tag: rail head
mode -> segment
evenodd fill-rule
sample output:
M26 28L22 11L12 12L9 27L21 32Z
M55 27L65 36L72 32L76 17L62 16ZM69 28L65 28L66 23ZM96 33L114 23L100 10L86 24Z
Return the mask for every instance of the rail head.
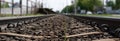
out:
M45 17L49 17L54 15L45 15L43 16L25 16L13 17L6 17L0 18L0 25L12 23L16 23L17 22L29 20L37 18L41 18L41 19Z
M84 16L72 15L66 15L68 16L76 18L80 18L88 20L94 21L104 24L118 24L116 25L120 24L120 18L110 17L105 17L93 16Z

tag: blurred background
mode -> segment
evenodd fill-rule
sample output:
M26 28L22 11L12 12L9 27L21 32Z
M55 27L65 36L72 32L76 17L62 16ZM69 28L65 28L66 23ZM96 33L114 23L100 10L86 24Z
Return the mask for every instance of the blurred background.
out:
M57 14L55 13L60 14L120 14L120 0L0 0L0 14L3 15L7 15L5 14L10 15L24 15L29 14L27 15L32 14Z

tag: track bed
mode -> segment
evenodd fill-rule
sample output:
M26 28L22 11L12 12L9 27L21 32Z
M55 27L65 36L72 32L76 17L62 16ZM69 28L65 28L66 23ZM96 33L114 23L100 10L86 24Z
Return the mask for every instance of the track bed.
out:
M22 24L15 27L11 26L9 26L5 28L0 31L0 41L119 41L120 39L115 37L111 35L106 32L102 32L98 27L93 27L89 25L85 24L81 22L80 21L80 20L75 19L75 18L62 15L56 15L54 16L38 20L34 21L36 22Z

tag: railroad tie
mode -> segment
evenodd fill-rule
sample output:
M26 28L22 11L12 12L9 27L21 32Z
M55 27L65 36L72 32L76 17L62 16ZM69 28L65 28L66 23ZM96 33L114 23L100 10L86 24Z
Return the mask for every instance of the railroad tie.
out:
M11 33L0 33L0 35L4 35L13 36L21 37L32 38L44 38L45 37L50 38L52 36L40 36L28 35L19 34ZM98 34L102 34L102 32L88 32L90 33L85 33L72 35L64 36L62 37L70 38L71 37L82 36L87 35ZM55 37L57 37L56 35ZM58 38L59 38L59 37L58 36Z

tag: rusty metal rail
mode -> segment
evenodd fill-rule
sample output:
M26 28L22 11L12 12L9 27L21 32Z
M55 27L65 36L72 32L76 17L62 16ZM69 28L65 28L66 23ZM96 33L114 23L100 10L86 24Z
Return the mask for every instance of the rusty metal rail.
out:
M45 18L52 16L53 15L47 15L45 16L27 16L19 17L15 17L3 18L0 19L0 25L10 24L15 23L23 22L28 21L33 21Z
M89 41L90 38L90 41L94 40L97 41L97 40L106 39L107 38L107 39L110 39L110 38L118 38L120 36L118 35L119 34L119 29L115 29L114 31L111 27L109 27L109 24L107 24L107 22L106 23L102 23L102 21L99 21L99 20L103 20L101 18L98 18L98 21L96 21L97 19L95 16L96 20L91 19L94 18L94 17L91 18L91 17L87 17L87 16L74 16L74 15L68 15L64 18L67 19L66 17L69 16L70 18L72 18L77 21L76 25L74 24L73 25L75 25L74 27L76 28L70 28L70 30L67 30L71 32L66 32L66 33L61 34L63 31L60 32L60 33L58 32L58 35L57 34L54 34L54 30L53 30L53 32L51 31L51 33L48 33L48 35L43 35L45 33L46 34L46 32L42 32L42 31L36 32L37 30L35 31L35 33L34 32L30 32L31 34L28 33L21 33L21 32L19 33L19 31L22 31L23 30L23 32L27 29L29 28L30 29L30 31L34 31L34 28L36 29L35 27L38 27L39 29L42 29L42 30L45 29L45 31L48 29L49 30L49 29L44 27L43 28L39 28L40 26L37 26L40 25L40 24L37 23L41 23L41 22L44 22L42 23L43 24L43 23L48 23L49 24L49 22L48 21L50 21L50 20L47 20L47 19L50 19L46 17L50 17L50 18L53 18L53 20L52 21L54 21L55 19L58 19L61 18L62 16L57 16L54 18L54 16L53 15L48 15L48 16L23 17L23 18L2 19L0 21L2 26L3 24L8 24L11 23L11 24L18 23L24 21L26 23L26 21L30 21L30 23L26 24L26 26L23 26L24 24L22 26L19 26L20 27L14 28L14 27L9 27L9 26L11 26L11 25L8 25L8 27L10 30L7 31L5 31L1 29L1 31L0 34L1 36L11 36L11 37L24 37L24 38L34 38L34 39L46 39L46 40L49 40L50 37L53 40L53 38L56 38L56 39L58 38L58 39L66 40L67 39L67 40L74 40L74 41L79 41L79 40L82 40L85 39L86 41ZM18 29L18 30L11 30L11 28L14 28L14 29L20 28ZM38 22L34 20L40 20ZM27 26L33 26L33 27L27 27ZM40 21L41 19L43 19L43 21ZM9 32L9 31L13 31L13 32ZM56 20L56 21L59 21L59 20ZM31 21L34 21L34 22L31 22ZM71 21L71 22L74 22L74 21ZM23 29L22 29L22 26L23 26ZM26 31L29 32L28 30ZM45 19L43 19L44 17ZM68 20L70 20L69 18ZM109 20L107 20L108 22ZM31 23L33 23L32 25ZM117 24L116 26L118 26ZM14 31L16 31L15 33ZM114 33L112 33L113 31ZM41 35L39 33L41 33ZM116 35L115 33L117 33ZM37 35L38 33L39 35ZM61 34L60 36L59 34ZM116 37L117 35L118 37ZM64 39L65 37L66 39ZM50 16L53 16L53 17ZM58 17L58 18L55 18ZM109 33L106 32L109 32ZM3 22L3 21L5 21ZM81 22L79 23L79 22ZM99 23L99 22L101 22ZM79 24L77 25L77 24ZM82 26L82 25L84 25ZM92 25L90 26L90 25ZM53 28L53 29L55 29ZM19 29L21 29L19 30ZM58 30L60 30L58 29ZM111 33L109 34L109 33ZM112 34L114 34L112 35ZM64 16L63 16L64 17ZM45 20L46 19L46 20ZM61 20L61 19L60 19ZM50 22L51 23L51 22ZM30 24L31 24L31 25ZM38 24L38 25L37 24ZM52 24L51 24L52 25ZM34 25L34 26L33 25ZM45 25L46 26L46 25ZM97 28L98 27L98 28ZM69 29L69 28L68 29ZM57 30L57 29L56 29ZM99 29L99 30L98 30ZM111 34L111 35L110 35ZM115 36L115 37L114 36ZM47 39L48 38L48 39Z
M72 15L68 15L66 16L72 17L76 19L80 20L80 22L90 25L94 27L97 26L98 27L103 31L108 32L112 35L117 36L115 37L120 37L120 27L119 29L120 25L120 18L107 17L103 17L91 16L82 16Z

